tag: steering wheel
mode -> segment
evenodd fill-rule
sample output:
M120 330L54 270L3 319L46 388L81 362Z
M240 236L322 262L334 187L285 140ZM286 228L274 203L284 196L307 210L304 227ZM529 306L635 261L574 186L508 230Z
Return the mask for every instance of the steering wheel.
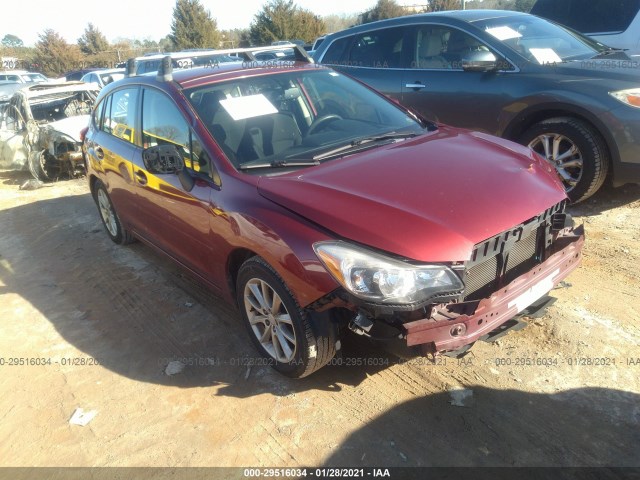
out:
M340 115L334 114L329 114L318 117L314 120L309 127L305 135L311 135L323 125L329 122L337 120L341 120L343 119Z

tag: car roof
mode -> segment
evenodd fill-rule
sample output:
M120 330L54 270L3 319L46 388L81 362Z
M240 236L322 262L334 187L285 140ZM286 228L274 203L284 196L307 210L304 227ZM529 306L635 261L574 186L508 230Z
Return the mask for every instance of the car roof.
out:
M480 20L499 18L505 18L517 16L528 15L528 14L522 12L505 10L477 9L473 9L469 10L460 10L439 12L439 15L460 19L468 22L472 22ZM431 15L433 14L422 14L425 15ZM435 13L432 15L438 15Z
M89 73L99 74L110 73L125 73L126 69L122 67L120 68L112 68L98 69L91 72L86 72Z
M334 39L357 32L374 30L385 27L418 24L422 22L445 21L472 23L477 21L498 18L506 18L518 16L526 16L529 14L515 11L474 9L476 10L456 10L424 13L409 15L376 21L351 27L336 33L327 34L326 38Z

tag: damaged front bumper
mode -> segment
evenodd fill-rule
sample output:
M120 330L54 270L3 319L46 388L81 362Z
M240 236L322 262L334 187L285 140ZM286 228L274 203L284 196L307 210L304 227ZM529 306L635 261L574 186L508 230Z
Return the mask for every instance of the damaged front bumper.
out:
M546 260L520 276L488 297L481 300L472 315L461 315L453 319L439 320L428 318L411 321L404 324L407 346L412 347L420 346L422 353L426 355L458 350L489 334L510 320L546 294L571 273L580 263L584 237L583 229L579 226L571 234L561 237L554 251Z

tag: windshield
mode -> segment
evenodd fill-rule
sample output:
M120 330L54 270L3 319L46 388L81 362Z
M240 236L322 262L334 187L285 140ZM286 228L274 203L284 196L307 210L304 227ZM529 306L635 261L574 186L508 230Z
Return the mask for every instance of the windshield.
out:
M119 72L115 72L111 73L105 73L99 74L102 82L105 85L112 82L123 79L125 77L125 73Z
M556 63L574 59L580 59L591 58L606 50L604 46L577 33L535 16L523 15L516 16L487 19L474 22L475 25L484 30L498 40L530 61L540 64Z
M340 156L347 154L352 146L354 151L362 148L365 143L369 149L379 143L400 141L423 132L425 128L417 119L387 100L355 81L339 73L324 69L307 69L297 71L240 78L230 81L203 86L187 91L187 97L197 112L203 123L236 167L243 170L255 167L272 168L286 166L312 165L333 157L326 152L339 152Z
M26 82L39 82L48 80L42 75L37 73L34 73L30 74L26 74L22 75L23 80Z

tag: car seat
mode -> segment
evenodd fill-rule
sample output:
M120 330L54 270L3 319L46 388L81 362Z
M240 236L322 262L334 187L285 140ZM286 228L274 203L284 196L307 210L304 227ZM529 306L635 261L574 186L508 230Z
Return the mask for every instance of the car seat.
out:
M446 44L442 35L449 35L449 32L443 33L436 30L429 30L427 31L420 31L418 35L417 52L417 63L418 68L436 69L451 68L450 63L441 55L444 49Z

